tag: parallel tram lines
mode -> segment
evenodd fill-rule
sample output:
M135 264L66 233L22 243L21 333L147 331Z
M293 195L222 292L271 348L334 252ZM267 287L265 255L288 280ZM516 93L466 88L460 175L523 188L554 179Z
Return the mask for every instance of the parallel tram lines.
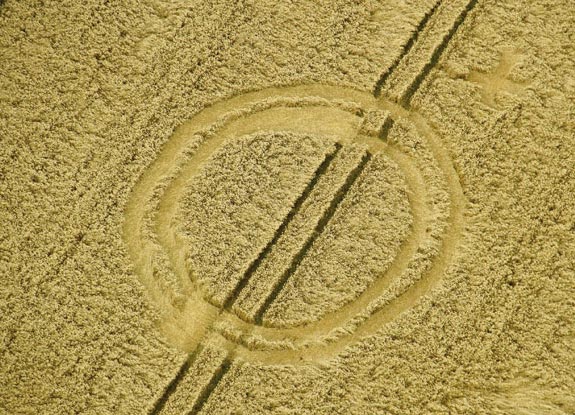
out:
M413 97L447 48L449 43L465 21L471 11L476 7L478 0L459 0L448 2L439 0L423 18L413 34L408 40L398 58L379 79L374 88L374 96L395 102L409 112ZM257 306L244 317L258 325L262 325L265 312L280 292L311 246L330 220L341 201L360 175L371 157L370 153L365 153L360 162L351 172L332 200L304 244L292 258L289 266L275 282L264 298L260 298ZM291 222L296 220L299 211L340 151L340 145L334 153L330 154L318 169L315 176L295 203L291 211L275 234L273 238L247 270L242 278L225 300L224 306L218 315L225 311L236 310L236 302L242 297L242 293L265 260L274 249ZM208 381L197 393L188 394L193 401L183 403L191 415L200 412L221 381L229 372L234 363L235 353L233 348L224 352L215 362L216 366L211 369L211 377L208 373L199 377ZM201 346L186 360L174 378L152 408L150 414L157 415L164 413L170 405L170 400L178 394L202 352L206 346ZM462 227L462 196L460 190L453 191L451 214L452 227L459 232ZM457 243L456 238L448 238L445 243L448 252L432 272L438 274L444 271L449 256L453 254ZM441 152L439 162L449 170L447 180L450 187L454 188L458 186L452 167ZM424 281L414 290L423 291L431 286L433 281ZM384 140L394 121L390 119L380 137ZM209 327L204 336L209 337L213 332ZM358 330L358 334L371 328L367 325L365 330ZM174 407L178 407L181 397L176 402ZM387 321L390 317L384 317L381 321ZM401 307L392 312L401 312ZM418 117L414 115L414 121L418 121Z

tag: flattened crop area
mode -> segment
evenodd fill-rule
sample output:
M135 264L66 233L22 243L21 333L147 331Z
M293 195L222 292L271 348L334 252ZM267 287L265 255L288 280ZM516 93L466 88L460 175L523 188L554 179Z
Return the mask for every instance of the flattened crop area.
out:
M530 413L569 414L575 410L573 336L574 209L565 201L575 182L567 166L575 157L564 144L573 143L570 100L575 68L558 50L574 50L564 42L571 19L552 14L568 5L532 4L527 14L519 1L503 5L485 0L361 3L266 2L164 3L153 0L140 5L94 7L107 26L98 44L94 25L78 31L80 42L99 45L89 64L97 67L70 99L45 98L61 115L43 119L50 111L29 102L15 91L25 85L37 96L43 95L6 63L6 95L0 91L0 134L18 137L18 122L26 122L47 148L32 139L7 144L2 159L14 169L0 169L7 232L0 233L0 269L10 276L3 298L3 338L0 413L146 413L150 414L291 413L417 414L426 413ZM32 17L25 17L23 30L0 32L6 56L19 63L13 44L25 43ZM0 7L0 17L8 23L26 10L9 1ZM29 50L60 50L57 42L34 38ZM63 95L80 69L75 66L56 89ZM66 55L66 68L85 59ZM46 362L34 364L40 354L48 356ZM548 23L558 18L556 33ZM558 39L551 47L545 36Z
M408 41L397 63L378 81L373 94L319 85L264 90L235 97L210 107L179 128L133 191L127 210L124 235L141 280L165 315L162 329L172 341L192 354L157 402L152 412L179 410L197 414L225 376L233 376L233 367L246 361L274 364L308 364L332 359L347 346L378 329L412 305L438 283L455 252L463 225L463 194L456 171L434 130L408 105L414 93L472 7L473 2L458 10L436 4L419 25L419 30ZM186 378L194 376L194 361L211 348L224 351L203 391L190 401ZM420 35L428 41L421 46L416 41Z

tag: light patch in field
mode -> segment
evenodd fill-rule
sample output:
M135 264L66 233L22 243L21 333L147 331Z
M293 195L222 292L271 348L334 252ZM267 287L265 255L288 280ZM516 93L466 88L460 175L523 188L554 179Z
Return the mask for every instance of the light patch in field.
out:
M504 93L520 96L524 93L528 83L515 81L510 78L510 74L515 65L520 61L521 55L512 50L505 50L502 53L497 67L491 72L486 73L475 71L470 72L466 79L467 80L480 86L481 88L481 99L483 103L497 110L500 106L497 102L497 94Z
M245 94L207 108L179 129L138 183L127 206L124 237L138 274L163 316L160 328L171 342L184 350L192 351L209 338L233 356L268 363L300 363L329 359L411 307L440 281L455 252L462 227L463 198L457 175L446 152L433 131L416 112L409 112L390 101L374 98L370 94L343 88L314 85L288 88L276 88ZM377 159L398 167L393 187L404 181L406 187L399 192L397 201L412 220L407 232L397 232L398 251L376 277L354 293L344 292L337 306L322 306L304 324L264 326L262 318L331 223L353 219L345 215L361 197L361 177L370 174ZM273 252L279 241L288 237L298 222L307 236L290 248L286 268L274 277L264 273L262 282L270 277L267 294L254 299L259 304L250 315L237 314L236 302L254 274ZM336 166L353 142L366 146L367 154L331 179L333 192L319 190L332 164ZM247 208L238 228L229 224L240 219L226 203L235 191L244 192L240 210ZM221 264L210 278L189 252L194 251ZM194 233L184 224L204 215L206 229L210 228L209 219L219 217L212 232L197 226ZM273 148L275 139L281 141L276 151L286 151L277 162L266 160L265 153ZM201 252L213 232L229 235L214 244L218 249ZM186 207L186 197L194 193L217 192ZM412 126L417 138L404 141L400 125L406 123ZM257 234L242 234L243 227L258 227ZM208 184L221 173L229 179ZM240 173L247 165L259 174ZM440 194L446 194L447 206L437 201ZM278 192L272 184L277 182L286 187ZM274 314L281 320L281 308L277 304ZM244 242L232 248L234 236ZM304 141L309 144L308 150L297 149ZM320 203L309 205L315 196ZM343 229L337 237L347 238ZM438 173L430 173L431 164ZM390 214L390 226L396 220Z

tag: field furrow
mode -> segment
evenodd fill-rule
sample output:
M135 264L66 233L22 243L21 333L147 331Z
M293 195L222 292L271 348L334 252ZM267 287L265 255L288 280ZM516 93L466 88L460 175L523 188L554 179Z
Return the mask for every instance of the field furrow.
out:
M179 413L180 414L197 413L219 380L225 371L229 363L226 351L223 350L210 344L206 344L197 348L184 363L177 374L161 396L156 402L153 408L150 412L150 415L163 415Z
M429 20L434 16L443 0L438 0L429 11L425 14L416 28L403 47L400 54L386 70L381 76L377 82L374 89L374 96L379 97L381 94L383 86L401 63L404 58L410 51L417 41L419 36L424 30L428 24Z
M312 179L315 172L334 147L333 142L303 135L288 133L256 134L232 141L215 154L204 166L198 177L189 188L182 203L182 216L185 221L182 230L189 242L187 260L189 269L193 269L198 280L213 303L220 307L230 302L238 285L244 278L245 271L254 263L286 219L302 191Z
M404 106L409 106L413 96L423 81L438 62L440 57L453 37L465 20L471 10L475 7L477 0L456 0L443 2L436 8L432 9L433 14L428 21L424 19L424 23L420 28L421 32L417 32L419 40L412 45L408 42L409 48L401 60L378 84L376 94L385 96Z
M234 307L234 311L248 321L254 321L258 313L264 309L267 300L289 271L297 256L306 244L307 240L313 235L321 220L339 190L344 184L349 173L360 164L365 152L365 147L349 145L342 148L337 156L317 181L302 204L297 215L285 229L285 231L270 249L266 257L253 272L249 281L241 293Z
M284 234L294 219L297 215L318 182L328 169L333 160L341 149L341 145L336 144L335 150L327 155L316 171L304 190L295 202L291 210L277 229L273 237L260 253L254 262L252 262L237 285L224 304L224 309L230 309L242 291L250 281L252 277L258 270L263 262L267 262L270 254L280 239L285 240Z
M267 315L267 324L281 327L310 323L338 309L356 298L385 272L399 252L401 243L408 235L412 220L403 175L395 163L381 153L377 153L354 186L349 192L323 231L293 274L274 304L270 308Z

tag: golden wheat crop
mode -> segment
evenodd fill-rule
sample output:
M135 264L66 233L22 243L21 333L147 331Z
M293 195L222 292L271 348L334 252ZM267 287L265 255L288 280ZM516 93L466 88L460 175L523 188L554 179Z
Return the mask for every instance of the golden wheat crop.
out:
M575 46L575 9L568 0L282 1L89 0L82 2L0 0L0 410L0 414L478 414L575 415L575 175Z

